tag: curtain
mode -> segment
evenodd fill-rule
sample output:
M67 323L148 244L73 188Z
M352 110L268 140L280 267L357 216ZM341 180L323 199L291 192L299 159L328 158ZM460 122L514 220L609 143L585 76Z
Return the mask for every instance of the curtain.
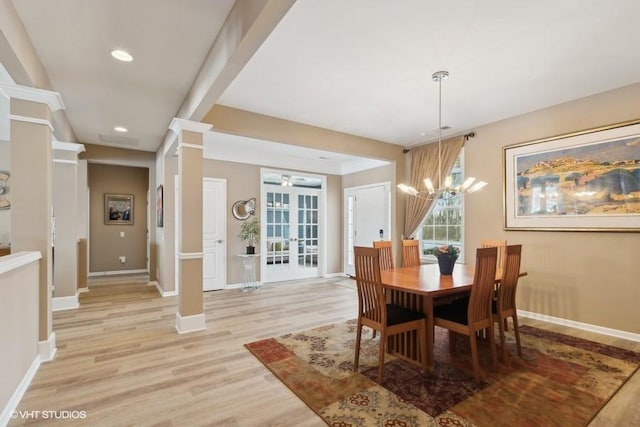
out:
M430 177L436 189L442 187L438 181L438 142L411 149L410 183L408 183L419 191L426 189L423 180ZM414 238L417 233L419 228L429 212L433 204L434 200L428 200L416 197L407 196L405 215L404 235L408 238ZM453 167L458 156L464 144L465 140L464 135L446 140L441 142L441 161L442 177L443 183L445 178Z

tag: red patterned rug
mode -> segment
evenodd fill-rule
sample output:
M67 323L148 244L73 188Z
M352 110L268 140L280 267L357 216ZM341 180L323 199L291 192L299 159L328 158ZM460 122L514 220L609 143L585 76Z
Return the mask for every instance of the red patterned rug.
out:
M475 383L465 337L460 337L455 354L449 354L448 332L436 327L435 366L429 372L386 354L383 385L376 384L378 342L366 328L363 335L359 374L353 371L353 351L355 339L355 320L246 344L247 348L288 387L329 425L338 427L365 426L564 426L585 426L638 368L640 364L640 353L629 351L527 326L520 327L524 357L517 358L513 338L508 336L507 348L510 354L506 362L500 362L498 371L492 371L487 348L480 348L480 354L486 358L480 362L486 377L481 383Z

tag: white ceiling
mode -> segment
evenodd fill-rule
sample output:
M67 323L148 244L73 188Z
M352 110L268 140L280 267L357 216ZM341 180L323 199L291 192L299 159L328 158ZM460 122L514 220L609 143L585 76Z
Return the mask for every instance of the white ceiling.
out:
M458 0L450 2L427 0L298 0L219 99L219 104L405 146L433 140L437 134L437 84L431 81L431 73L445 68L452 76L443 83L442 125L451 127L443 135L464 133L482 125L593 94L640 82L640 56L635 45L640 38L640 2L636 0L539 0L532 2L508 0ZM80 142L155 151L162 142L170 122L177 113L220 28L233 5L233 0L55 0L12 0L54 88L62 94L68 118ZM248 153L276 164L266 166L285 167L293 162L311 170L333 161L316 161L330 155L247 138L219 135L212 155L229 160L249 158ZM108 52L115 47L127 48L136 59L126 65L112 60ZM116 124L131 129L124 140L112 130ZM339 170L349 170L353 158L338 159ZM306 156L321 164L307 166L301 160Z

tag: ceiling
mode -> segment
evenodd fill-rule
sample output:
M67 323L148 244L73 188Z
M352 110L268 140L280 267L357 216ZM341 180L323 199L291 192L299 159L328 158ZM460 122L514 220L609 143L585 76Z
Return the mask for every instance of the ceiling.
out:
M452 3L432 0L298 0L217 99L216 103L271 116L409 147L438 138L438 85L430 79L433 71L449 70L451 77L442 83L442 125L450 127L442 135L460 134L485 124L605 91L640 82L640 57L634 44L640 39L638 0L617 0L615 3L600 0L539 0L531 3L513 0L458 0ZM70 123L80 142L155 151L161 144L172 118L176 116L234 3L234 0L19 0L12 1L54 89L61 93ZM219 137L213 157L260 162L267 154L257 154L257 146L267 150L275 164L266 166L302 165L300 158L334 157L339 170L351 171L355 166L343 165L343 159L333 153L292 150L290 146L234 136ZM130 63L115 62L108 53L114 48L126 48L136 58ZM127 135L116 134L114 126L127 126ZM348 155L344 162L358 162Z

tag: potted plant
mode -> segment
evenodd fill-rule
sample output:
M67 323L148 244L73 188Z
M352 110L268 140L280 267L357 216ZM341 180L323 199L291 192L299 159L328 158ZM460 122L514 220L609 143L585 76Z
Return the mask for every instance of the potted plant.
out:
M257 218L255 217L250 220L245 221L242 225L238 237L242 240L247 242L246 254L254 254L255 250L254 243L259 242L260 234L260 226Z
M424 250L424 255L433 255L437 258L439 266L440 271L442 275L451 275L453 271L455 263L460 253L460 249L450 244L447 245L429 248Z

